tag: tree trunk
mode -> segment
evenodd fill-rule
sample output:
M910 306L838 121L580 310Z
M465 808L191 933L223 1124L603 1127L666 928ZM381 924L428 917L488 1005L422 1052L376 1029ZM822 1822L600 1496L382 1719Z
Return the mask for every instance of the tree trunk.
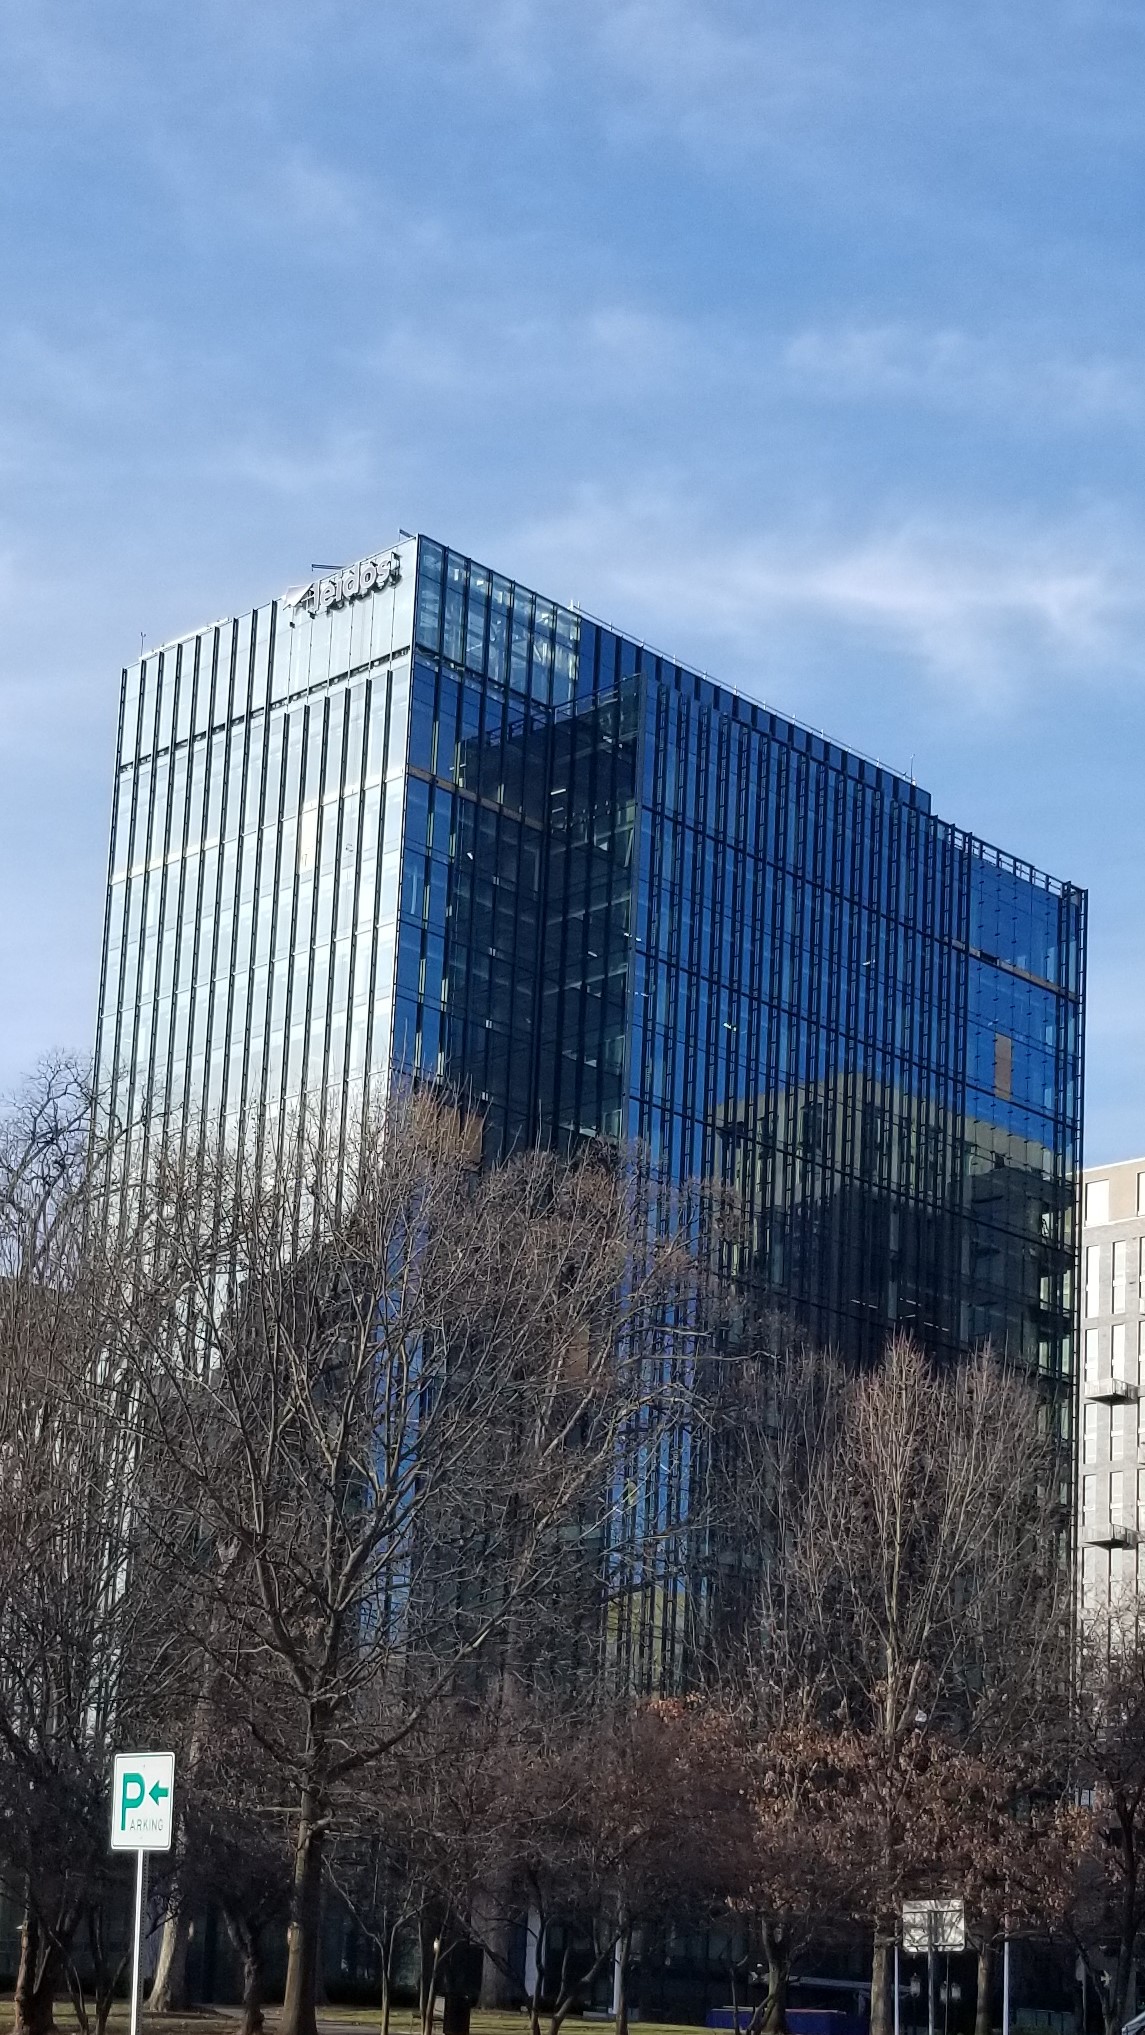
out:
M494 1884L479 1889L474 1904L473 1930L482 1947L482 1970L477 2004L479 2008L496 2011L514 2007L518 2002L521 1993L511 1974L509 1905L508 1888L502 1884Z
M60 1953L54 1945L45 1944L39 1920L26 1908L20 1932L21 1947L14 1997L14 2015L11 2035L49 2035L54 2029L54 2000L61 1973Z
M390 2035L391 2019L392 1987L391 1980L392 1936L387 1942L383 1960L381 1979L382 1991L382 2010L380 2035Z
M614 2003L616 2035L628 2035L629 2022L628 2005L630 1958L632 1938L632 1925L627 1921L622 1927L615 1949L615 1970Z
M572 1944L567 1945L563 1955L557 2000L550 2013L549 2035L559 2035L564 2023L571 2012L579 1992L589 1997L593 1986L608 1961L615 1953L615 1938L610 1937L594 1959L586 1972L575 1982L571 1982Z
M244 1950L242 1960L243 1984L240 2035L261 2035L264 2025L262 2006L263 1996L263 1963L260 1946L252 1936Z
M877 1925L873 1945L870 2018L870 2035L891 2035L891 2004L888 1980L888 1969L891 1941Z
M126 1951L113 1966L109 1958L104 1927L104 1914L102 1908L96 1907L87 1910L87 1926L94 1978L95 2035L105 2035L117 1988L127 1969L130 1952Z
M251 1923L241 1914L224 1908L224 1917L231 1940L240 1957L242 1977L241 2012L238 2035L263 2035L264 1961L261 1926Z
M1120 1928L1116 1964L1108 1986L1103 1992L1103 2008L1107 2027L1115 2031L1120 2030L1127 2017L1127 2003L1133 1978L1133 1970L1138 1936L1136 1831L1131 1813L1122 1805L1119 1809L1123 1864Z
M318 1802L314 1790L308 1787L303 1793L295 1861L294 1890L288 1938L288 1957L283 2006L279 2023L280 2035L316 2035L316 2004L318 1967L321 1945L321 1895L325 1829L319 1826Z
M991 2035L993 1974L995 1958L994 1949L993 1930L988 1924L977 1948L977 1993L974 2035Z
M189 2004L187 1986L187 1961L190 1932L190 1920L176 1894L176 1905L165 1915L155 1973L148 2001L148 2013L183 2013Z
M526 1957L526 1985L531 2035L540 2035L541 2006L546 1934L544 1921L537 1906L531 1903L528 1911Z
M446 1923L439 1909L423 1905L418 1920L420 1953L419 2001L422 2035L432 2035L441 1972L443 1939Z
M786 2035L786 2005L791 1956L787 1932L782 1928L774 1929L765 1922L762 1933L768 1968L768 1993L761 2024L766 2035Z
M729 1973L732 2009L732 2025L733 2035L741 2035L737 1977L737 1969L734 1961L729 1961Z

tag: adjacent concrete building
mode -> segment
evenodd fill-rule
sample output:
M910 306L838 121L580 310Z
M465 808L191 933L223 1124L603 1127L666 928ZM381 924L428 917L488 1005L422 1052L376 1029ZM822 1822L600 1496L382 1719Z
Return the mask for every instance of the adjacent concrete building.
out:
M1139 1585L1139 1538L1145 1527L1145 1482L1139 1400L1145 1357L1145 1156L1084 1172L1082 1244L1082 1392L1079 1536L1083 1610L1097 1611L1137 1593Z

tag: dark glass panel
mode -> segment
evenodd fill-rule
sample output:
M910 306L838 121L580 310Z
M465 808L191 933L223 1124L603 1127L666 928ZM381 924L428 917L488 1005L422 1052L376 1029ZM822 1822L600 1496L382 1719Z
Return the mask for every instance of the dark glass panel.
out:
M463 662L466 561L450 552L447 557L445 584L443 642L443 654L450 661L459 665Z
M490 594L490 576L482 567L470 565L467 616L465 662L470 669L481 672L485 669L485 646Z
M442 553L439 546L421 539L418 550L417 612L416 643L436 654L440 646Z

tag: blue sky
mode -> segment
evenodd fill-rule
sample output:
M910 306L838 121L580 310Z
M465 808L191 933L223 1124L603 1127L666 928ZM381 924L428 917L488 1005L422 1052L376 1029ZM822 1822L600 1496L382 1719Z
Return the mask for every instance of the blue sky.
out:
M649 639L921 778L941 813L1091 889L1087 1157L1145 1153L1145 267L1145 9L1113 0L585 0L238 1L0 0L0 941L0 1088L52 1047L90 1046L119 670L140 646L273 595L317 561L347 560L418 527Z

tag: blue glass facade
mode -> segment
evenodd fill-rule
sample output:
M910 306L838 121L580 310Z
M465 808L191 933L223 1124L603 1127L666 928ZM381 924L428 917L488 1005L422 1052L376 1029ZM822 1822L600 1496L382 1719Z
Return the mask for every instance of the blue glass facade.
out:
M879 1351L892 1327L907 1326L938 1354L985 1339L1052 1379L1073 1377L1074 1211L1080 1140L1086 896L934 817L925 791L612 632L423 539L419 546L393 1046L397 1063L453 1084L482 1105L492 1152L524 1140L623 1135L642 1140L664 1177L724 1182L746 1216L732 1269L759 1281L816 1334L859 1358Z

